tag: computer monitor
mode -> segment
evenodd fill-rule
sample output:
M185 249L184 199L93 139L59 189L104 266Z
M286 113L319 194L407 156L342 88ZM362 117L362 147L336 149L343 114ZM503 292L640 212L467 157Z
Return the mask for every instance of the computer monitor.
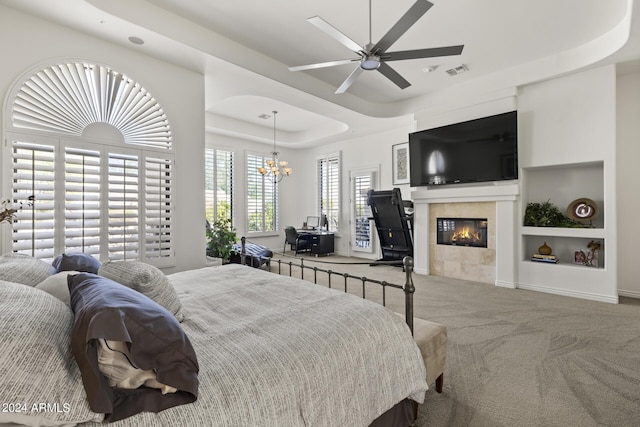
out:
M320 227L320 217L316 216L307 216L306 225L307 223L307 228L312 229L316 229Z

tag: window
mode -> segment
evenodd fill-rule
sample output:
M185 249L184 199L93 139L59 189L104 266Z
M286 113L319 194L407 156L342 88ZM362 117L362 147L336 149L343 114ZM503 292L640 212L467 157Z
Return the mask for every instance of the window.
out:
M30 196L35 195L35 199L32 208L20 210L13 224L12 242L13 241L13 252L25 253L38 258L54 258L54 241L56 230L56 223L54 205L55 183L54 175L55 165L55 147L47 144L39 144L15 141L12 146L13 194L14 203L20 203L26 201Z
M234 225L233 205L234 159L233 152L224 150L206 147L205 152L205 181L206 217L209 222L213 223L218 220L231 220L231 224Z
M173 199L174 161L170 152L172 141L170 127L162 109L151 95L136 82L109 68L86 63L57 64L37 72L16 88L11 112L11 132L7 132L10 154L7 158L12 170L12 198L16 204L34 196L33 206L18 212L11 237L13 251L48 260L62 253L90 253L102 260L141 260L159 266L173 265L174 254L173 239L174 204ZM88 128L100 135L96 138L83 135Z
M341 212L340 205L340 154L332 154L317 160L318 188L318 206L321 215L326 215L328 226L330 231L337 232L340 230L340 216Z
M249 233L268 232L274 232L278 230L278 199L277 182L274 182L271 177L262 175L258 172L258 168L263 166L266 160L272 157L247 153L247 229Z

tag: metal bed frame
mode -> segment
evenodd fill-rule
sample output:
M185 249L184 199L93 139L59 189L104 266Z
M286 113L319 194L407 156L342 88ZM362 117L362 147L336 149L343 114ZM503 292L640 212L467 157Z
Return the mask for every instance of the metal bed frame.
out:
M386 307L386 291L387 287L403 290L405 295L405 320L413 335L413 296L415 289L412 278L413 266L413 258L409 256L405 256L402 261L403 269L405 273L405 283L402 285L392 283L368 278L364 276L357 276L346 273L341 273L328 269L308 266L304 264L304 258L299 258L299 263L290 262L284 262L278 258L277 263L278 266L277 273L283 276L282 265L289 266L289 276L292 276L292 267L299 267L302 281L304 278L304 270L308 269L313 271L313 283L317 284L318 272L325 273L328 275L328 287L332 289L332 284L331 280L332 276L341 276L344 280L344 291L348 292L348 279L355 279L361 281L362 285L362 298L366 298L365 283L372 283L382 286L382 305ZM240 261L242 265L246 265L247 256L246 253L246 237L241 237L241 247ZM377 265L387 264L397 266L397 261L376 261ZM269 260L266 264L270 272L271 270L271 261Z

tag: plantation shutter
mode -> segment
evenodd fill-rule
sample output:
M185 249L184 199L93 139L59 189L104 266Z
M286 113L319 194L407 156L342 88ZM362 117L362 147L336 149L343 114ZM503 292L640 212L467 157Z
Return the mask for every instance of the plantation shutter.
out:
M215 150L216 158L216 219L230 219L233 226L233 183L234 179L233 160L233 152L224 150Z
M140 209L139 192L140 188L139 179L139 159L137 155L108 153L108 260L137 260L139 256L139 225Z
M326 215L329 227L329 231L339 232L340 207L340 155L332 155L325 158L318 159L317 167L318 177L318 206L321 214Z
M233 208L233 190L234 175L233 152L229 151L210 148L205 148L205 189L206 211L206 218L212 223L219 219L231 219L232 226L234 221Z
M55 212L54 207L55 185L55 146L17 141L12 141L12 156L13 202L15 206L26 202L30 197L34 196L33 206L19 210L14 221L12 238L14 242L13 251L42 259L53 258L55 250Z
M165 113L154 97L142 86L125 75L107 67L86 63L59 64L40 70L24 83L15 97L12 113L12 123L15 127L80 136L87 125L98 122L108 123L120 130L126 143L161 148L171 148L172 142L171 130Z
M356 214L356 246L366 248L370 247L370 229L371 221L368 219L372 217L371 208L367 202L367 193L371 187L371 175L361 175L355 176L354 189L354 199Z
M258 168L264 166L266 157L258 155L247 154L247 206L248 228L248 232L263 232L276 231L278 228L278 205L277 184L272 181L269 176L263 176L258 172Z
M99 151L65 147L64 154L64 224L64 253L86 253L99 256L100 252L100 237L101 214L100 210L101 188L101 164Z
M12 251L49 260L62 253L85 253L96 255L102 260L143 260L158 266L173 266L175 229L172 191L174 175L172 132L166 115L157 100L142 86L128 77L108 67L84 62L75 62L50 66L37 71L24 82L12 98L9 129L36 131L38 135L26 133L6 133L12 149L4 164L13 168L12 202L14 207L21 203L27 204L31 196L35 197L34 205L19 211L11 232ZM117 129L122 136L113 134L111 128ZM139 148L119 148L122 144ZM98 140L91 135L100 135Z
M173 258L174 250L172 243L173 225L173 181L174 169L172 160L167 158L145 157L145 241L144 256L145 260L157 260L156 265Z

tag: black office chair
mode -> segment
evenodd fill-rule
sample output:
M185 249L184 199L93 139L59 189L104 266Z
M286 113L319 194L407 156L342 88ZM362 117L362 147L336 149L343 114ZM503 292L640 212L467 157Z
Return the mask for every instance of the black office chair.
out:
M298 233L294 226L286 226L285 229L285 241L283 249L283 253L285 252L287 243L291 245L290 246L291 250L295 251L296 256L300 252L304 252L311 251L311 243L310 236L306 235L302 235Z

